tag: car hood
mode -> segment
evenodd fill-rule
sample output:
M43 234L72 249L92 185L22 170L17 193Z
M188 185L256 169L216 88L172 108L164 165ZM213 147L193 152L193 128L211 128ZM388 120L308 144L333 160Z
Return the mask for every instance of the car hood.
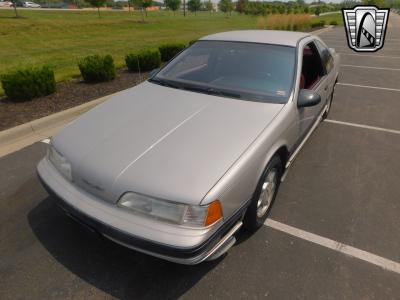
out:
M282 104L261 103L231 99L165 87L149 82L145 82L133 88L123 91L80 117L63 129L53 138L52 143L57 150L68 159L72 166L72 176L75 184L105 200L115 203L124 192L132 191L156 197L189 204L199 204L205 195L258 136L282 108Z

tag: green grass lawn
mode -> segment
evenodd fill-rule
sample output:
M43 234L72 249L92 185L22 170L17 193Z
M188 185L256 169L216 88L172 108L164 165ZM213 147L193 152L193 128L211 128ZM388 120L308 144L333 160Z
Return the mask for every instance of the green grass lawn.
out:
M343 20L342 13L340 12L336 12L334 13L328 14L317 17L315 19L321 20L325 20L326 25L330 25L328 24L332 21L336 21L338 24L339 25L343 25Z
M257 27L257 17L235 14L228 18L223 13L214 13L202 12L195 15L190 13L186 18L179 14L174 15L168 12L150 12L145 23L140 23L141 17L139 12L134 13L111 11L101 13L101 18L97 16L97 11L36 11L19 9L21 18L15 20L13 10L0 10L0 74L13 69L34 66L48 65L54 69L57 81L64 81L80 74L76 63L83 57L94 54L110 54L114 57L117 67L122 67L124 63L124 56L130 52L148 48L154 48L161 44L168 42L188 42L204 35L216 32L237 29L253 29ZM321 18L332 18L332 14Z
M91 12L35 11L20 10L20 14L25 18L14 19L12 11L0 10L0 74L14 68L46 64L54 68L57 81L64 80L79 74L77 63L82 57L93 54L111 54L114 58L117 66L122 66L124 62L124 56L130 52L147 48L153 48L163 43L170 42L187 42L207 34L227 30L256 28L256 17L234 15L228 18L221 14L198 13L197 16L191 15L185 18L179 14L175 16L166 12L150 12L145 24L140 22L141 18L140 13L118 12L102 12L100 19L95 11Z

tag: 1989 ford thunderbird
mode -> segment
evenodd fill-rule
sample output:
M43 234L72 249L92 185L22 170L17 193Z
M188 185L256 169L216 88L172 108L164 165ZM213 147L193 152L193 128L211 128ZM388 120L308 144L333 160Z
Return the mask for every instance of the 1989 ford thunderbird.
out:
M339 56L316 36L304 33L254 30L220 33L204 37L183 51L142 84L122 92L85 114L63 129L52 139L47 155L38 165L38 174L47 190L54 195L62 209L70 216L111 240L141 252L178 263L193 264L219 257L235 243L235 234L242 225L251 231L261 227L267 217L281 181L294 158L312 131L329 112L338 75Z

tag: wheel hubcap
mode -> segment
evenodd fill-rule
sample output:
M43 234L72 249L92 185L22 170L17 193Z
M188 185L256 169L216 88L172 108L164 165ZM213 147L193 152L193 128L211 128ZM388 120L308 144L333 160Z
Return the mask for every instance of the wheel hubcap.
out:
M257 217L262 217L267 212L269 207L270 207L272 201L276 190L277 182L277 170L275 169L271 169L265 178L265 181L264 181L261 189L260 196L257 203Z

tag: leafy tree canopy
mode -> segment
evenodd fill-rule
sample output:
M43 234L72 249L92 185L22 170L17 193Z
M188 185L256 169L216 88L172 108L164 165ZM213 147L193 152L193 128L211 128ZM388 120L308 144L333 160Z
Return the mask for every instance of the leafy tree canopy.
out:
M100 7L104 6L106 2L106 0L86 0L86 2L87 2L93 7L99 8Z
M194 12L198 12L196 11L200 10L202 5L201 0L189 0L187 4L188 4L188 7L189 11Z
M148 7L152 6L153 2L152 0L133 0L133 4L137 7L146 9Z
M214 8L212 3L210 0L204 3L204 7L206 11L212 11Z
M248 0L238 0L236 4L236 11L238 11L240 13L244 13L246 8L246 6L248 2Z
M232 0L220 0L219 5L220 10L223 12L227 13L231 13L231 12L234 8L234 4L233 6Z
M175 12L176 11L180 8L181 4L181 0L165 0L165 6Z

